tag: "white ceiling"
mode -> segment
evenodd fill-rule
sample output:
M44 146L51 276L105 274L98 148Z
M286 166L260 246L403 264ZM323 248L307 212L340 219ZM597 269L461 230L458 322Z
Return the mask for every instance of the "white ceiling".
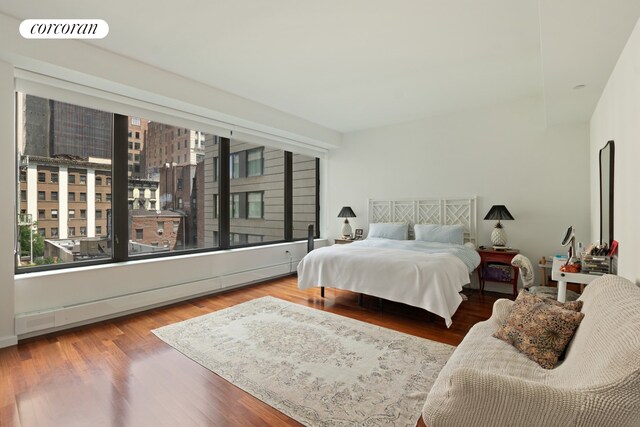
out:
M316 2L296 0L148 0L95 2L68 0L1 0L0 12L18 18L93 18L106 20L111 28L107 38L90 42L100 47L273 107L341 132L346 132L387 125L496 103L527 96L544 96L549 124L588 120L616 61L640 14L640 0L325 0ZM572 90L577 84L587 84L584 90Z

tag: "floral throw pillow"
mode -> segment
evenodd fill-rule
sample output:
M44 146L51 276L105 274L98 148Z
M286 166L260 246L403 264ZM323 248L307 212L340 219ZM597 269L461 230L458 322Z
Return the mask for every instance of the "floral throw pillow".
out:
M585 314L572 310L570 310L526 292L521 292L515 302L509 315L503 325L495 332L493 336L509 343L545 369L552 369L557 365L559 357L563 352Z

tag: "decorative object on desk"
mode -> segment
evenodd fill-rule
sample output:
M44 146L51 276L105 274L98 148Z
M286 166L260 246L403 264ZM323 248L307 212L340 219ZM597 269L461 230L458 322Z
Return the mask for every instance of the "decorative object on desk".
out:
M533 266L530 260L524 255L519 254L514 256L511 262L511 265L518 268L521 281L524 289L527 289L530 293L542 298L553 300L557 299L558 291L557 287L550 287L545 285L541 286L533 286L534 280ZM566 301L574 301L578 299L580 295L577 293L571 291L567 291L566 296ZM546 260L544 256L541 261L542 264L546 264Z
M355 229L354 235L354 239L357 240L359 240L363 238L363 229Z
M514 218L507 209L505 205L493 205L483 220L499 220L496 224L494 229L491 234L491 240L493 245L495 249L499 249L505 247L507 243L507 238L506 233L500 221L503 220L514 220Z
M581 269L581 264L580 262L577 262L573 263L569 263L564 265L560 267L560 271L570 273L580 273Z
M575 262L575 258L576 254L575 249L575 231L573 226L569 226L565 233L565 234L561 242L562 246L566 246L570 245L567 256L567 261L565 265L571 264L571 263Z
M350 206L344 206L340 211L338 215L339 218L345 218L342 228L341 232L342 238L347 239L351 237L352 230L348 220L348 218L352 218L356 217L355 213Z

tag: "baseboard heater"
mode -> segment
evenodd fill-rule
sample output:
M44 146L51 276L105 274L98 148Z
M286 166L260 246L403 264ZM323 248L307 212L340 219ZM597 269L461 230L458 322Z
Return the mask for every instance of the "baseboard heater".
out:
M193 298L290 274L299 261L282 264L189 282L95 301L34 312L17 314L15 318L15 333L20 339L116 317Z

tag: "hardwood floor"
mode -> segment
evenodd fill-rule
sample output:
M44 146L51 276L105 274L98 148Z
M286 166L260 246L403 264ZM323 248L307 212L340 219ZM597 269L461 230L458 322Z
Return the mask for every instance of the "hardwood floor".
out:
M181 303L101 323L24 341L15 346L0 350L0 426L137 426L216 426L301 425L184 356L151 333L153 329L268 295L440 342L457 345L472 325L490 316L495 295L466 291L469 296L454 315L452 328L447 329L442 319L415 308L385 301L383 311L379 311L377 298L365 297L363 307L358 306L358 294L330 289L326 289L326 298L322 299L318 289L298 291L296 277L292 276Z

